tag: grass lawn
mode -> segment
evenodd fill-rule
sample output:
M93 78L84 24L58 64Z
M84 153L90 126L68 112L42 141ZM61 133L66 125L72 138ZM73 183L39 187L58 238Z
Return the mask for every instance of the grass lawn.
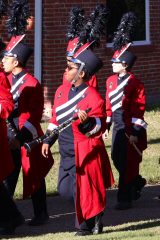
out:
M40 239L49 240L53 239L57 240L62 239L66 240L79 239L108 240L106 239L115 240L125 240L123 239L131 240L129 239L138 240L148 240L152 239L156 240L160 239L160 219L154 219L156 220L133 222L129 222L125 224L115 226L105 227L106 234L103 234L98 236L76 237L73 236L73 233L66 232L64 233L48 234L41 236L25 237L26 240L31 239ZM141 164L140 172L142 176L146 178L148 184L153 184L160 183L160 108L151 108L146 111L145 115L145 119L148 124L148 147L145 151L143 156L143 160ZM52 152L55 160L54 166L46 178L47 188L47 192L52 195L57 193L56 187L59 161L59 156L58 147L56 143L52 148ZM21 198L22 190L22 179L20 176L15 196L17 198ZM106 143L106 148L110 157L111 138ZM112 166L116 182L115 187L117 183L118 176L117 172L113 165ZM45 129L47 128L47 124L43 124L43 128ZM11 238L14 239L19 239L17 238Z
M131 224L130 223L119 225L115 227L107 227L106 233L105 233L98 235L87 236L79 237L73 236L73 233L68 233L70 232L51 234L46 234L42 236L37 236L27 237L23 238L21 235L21 239L28 240L79 240L128 240L159 240L160 238L160 231L159 222L160 221L157 220L153 221L155 222L151 221L146 222L146 221L135 222ZM19 240L19 238L10 238L14 240Z

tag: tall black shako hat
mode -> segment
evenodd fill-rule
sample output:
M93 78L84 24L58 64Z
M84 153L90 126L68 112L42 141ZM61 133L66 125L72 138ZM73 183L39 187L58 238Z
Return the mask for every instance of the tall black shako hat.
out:
M5 56L14 57L24 66L29 58L33 52L33 49L28 46L24 41L27 24L27 19L31 16L29 10L29 5L27 0L13 0L13 1L10 6L9 10L10 12L9 19L7 23L8 31L11 36L12 36L10 41L8 44L4 53Z
M107 18L109 14L109 11L102 4L98 4L97 6L96 4L95 10L90 14L89 19L85 22L86 21L82 21L80 22L84 24L79 24L79 19L83 18L82 17L83 10L79 11L80 13L81 14L77 14L77 17L75 22L75 18L72 18L77 25L77 31L71 31L72 27L70 27L70 31L68 33L68 37L69 41L67 49L68 55L68 56L72 56L71 62L78 63L81 65L79 71L83 69L84 65L90 75L92 75L98 71L102 66L102 61L90 50L92 49L99 46L100 44L100 37L103 33L104 35L104 30L106 26Z
M97 57L93 51L92 52L90 48L89 50L87 45L86 47L81 48L81 51L79 51L75 54L71 60L72 62L80 64L80 71L82 70L85 65L85 69L89 72L90 76L94 75L103 65L102 61Z
M131 51L128 51L129 46L133 43L132 42L134 35L136 27L137 19L134 13L132 12L127 12L129 13L125 13L122 17L119 25L116 32L115 33L113 41L113 48L115 51L113 56L112 57L111 61L117 63L119 62L127 64L127 65L130 69L134 64L137 58Z
M26 63L29 58L33 52L33 49L29 47L26 43L22 42L22 41L25 36L25 34L23 35L17 36L13 36L7 46L5 51L4 52L4 56L14 57L18 59L17 60L23 65L21 66L25 66Z

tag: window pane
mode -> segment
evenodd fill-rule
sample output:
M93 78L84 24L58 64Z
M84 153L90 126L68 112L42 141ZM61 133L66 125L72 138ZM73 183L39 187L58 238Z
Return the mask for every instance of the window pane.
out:
M141 41L146 40L146 31L145 20L146 18L145 13L146 15L145 8L145 0L107 0L107 5L110 10L111 14L109 20L107 24L107 43L111 43L113 39L114 32L116 31L121 19L122 15L127 12L129 11L133 11L136 15L138 20L136 32L133 41Z

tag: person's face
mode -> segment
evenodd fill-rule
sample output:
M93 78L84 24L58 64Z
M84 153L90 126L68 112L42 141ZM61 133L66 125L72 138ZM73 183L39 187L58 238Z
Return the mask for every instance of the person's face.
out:
M66 58L67 62L67 64L71 61L72 57L67 56Z
M113 73L121 74L122 73L126 71L126 65L125 64L120 62L118 63L113 62L112 65Z
M67 65L70 64L71 60L71 57L67 56L66 57ZM64 73L65 77L66 75L66 70Z
M78 66L74 63L70 61L67 61L67 66L65 70L65 77L67 81L72 82L73 81L75 76L77 75L78 71Z
M12 70L16 69L14 68L17 67L18 63L17 59L14 57L4 56L2 60L3 68L6 73L10 73L14 71Z

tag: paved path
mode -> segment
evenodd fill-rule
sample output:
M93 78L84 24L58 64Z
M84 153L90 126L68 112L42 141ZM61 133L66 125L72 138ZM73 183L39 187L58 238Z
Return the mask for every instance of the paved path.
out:
M115 210L114 207L116 203L116 190L107 190L107 209L104 216L104 226L112 226L121 224L129 222L134 222L144 220L148 220L159 219L155 224L160 225L160 200L156 197L160 194L160 185L155 185L151 186L146 186L143 191L142 197L134 203L134 208L128 210L120 211ZM30 227L26 224L16 229L16 233L21 236L28 236L39 235L49 233L53 233L69 231L75 231L74 226L74 219L75 215L74 210L71 204L65 201L58 196L56 196L47 198L48 208L50 219L49 223L43 226L39 227ZM32 205L30 200L18 200L17 204L20 210L23 214L26 219L26 223L32 216ZM143 223L143 227L145 227Z

